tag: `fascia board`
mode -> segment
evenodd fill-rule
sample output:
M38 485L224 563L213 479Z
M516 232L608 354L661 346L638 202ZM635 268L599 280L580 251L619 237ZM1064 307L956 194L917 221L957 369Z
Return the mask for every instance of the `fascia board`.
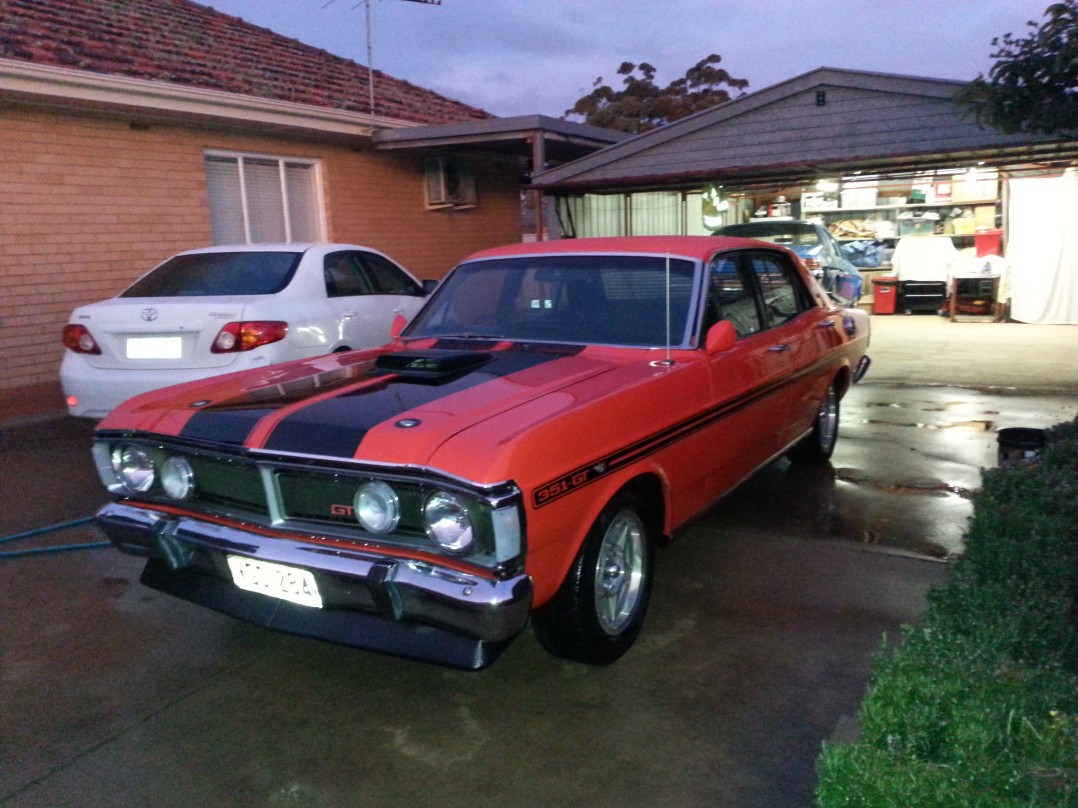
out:
M373 120L369 114L253 97L214 90L175 85L163 82L103 74L0 58L0 95L12 94L177 116L193 116L221 121L308 130L323 133L369 137L373 129L415 126L413 122L377 116Z

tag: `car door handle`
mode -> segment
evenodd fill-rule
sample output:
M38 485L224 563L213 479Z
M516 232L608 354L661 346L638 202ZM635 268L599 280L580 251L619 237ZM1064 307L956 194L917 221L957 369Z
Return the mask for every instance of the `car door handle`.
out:
M768 351L771 352L779 353L787 351L790 347L784 343L779 344L775 345L768 348Z

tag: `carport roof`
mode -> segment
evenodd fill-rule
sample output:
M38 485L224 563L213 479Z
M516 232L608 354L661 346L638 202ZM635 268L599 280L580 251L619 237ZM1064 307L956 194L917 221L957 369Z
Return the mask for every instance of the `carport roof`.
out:
M828 68L824 67L623 141L569 164L538 173L532 185L549 193L604 192L699 187L710 182L748 187L795 184L827 176L966 166L975 161L995 167L1065 163L1078 159L1078 141L1021 134L1009 135L979 126L972 114L956 107L952 98L965 82Z
M447 150L490 152L531 159L532 165L546 167L564 164L631 137L628 133L537 115L532 115L383 130L375 136L376 149L385 150Z

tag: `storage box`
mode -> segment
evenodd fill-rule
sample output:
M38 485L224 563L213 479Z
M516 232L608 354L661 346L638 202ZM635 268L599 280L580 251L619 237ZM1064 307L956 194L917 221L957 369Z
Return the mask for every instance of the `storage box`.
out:
M839 202L836 194L828 192L811 192L802 194L801 199L802 212L817 210L833 210L838 208Z
M900 236L915 235L932 235L935 231L935 226L939 220L913 219L900 219L898 223Z
M841 207L844 209L861 209L877 207L878 187L856 187L842 190L840 195L841 199Z
M998 180L979 180L973 181L961 179L952 183L952 189L951 202L958 203L992 200L998 198Z
M959 235L971 235L975 234L976 224L974 217L960 217L951 219L954 234Z
M976 224L976 228L980 229L984 228L993 229L996 227L996 205L979 205L974 207L974 219Z

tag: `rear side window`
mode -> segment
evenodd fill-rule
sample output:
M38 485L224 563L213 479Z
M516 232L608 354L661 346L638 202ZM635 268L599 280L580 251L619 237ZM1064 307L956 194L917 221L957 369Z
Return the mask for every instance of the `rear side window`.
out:
M286 287L293 277L302 255L292 252L227 252L183 255L176 256L160 265L119 295L128 298L149 297L268 295L278 293Z

